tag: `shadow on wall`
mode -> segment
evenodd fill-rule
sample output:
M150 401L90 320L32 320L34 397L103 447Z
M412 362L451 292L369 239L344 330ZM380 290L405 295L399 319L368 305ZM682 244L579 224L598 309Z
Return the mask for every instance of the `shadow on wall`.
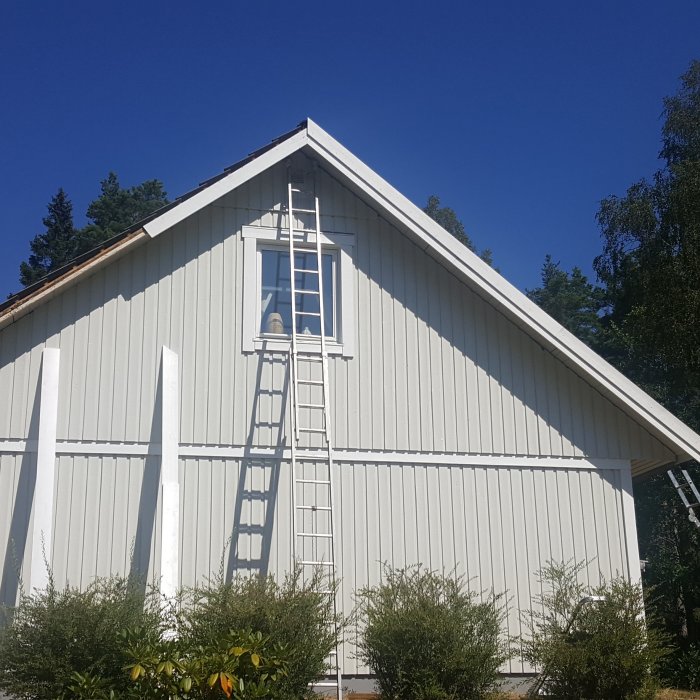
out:
M150 567L152 553L155 549L154 536L156 532L156 520L160 491L161 467L161 456L156 447L160 446L162 437L163 375L163 363L161 359L157 383L154 408L151 426L148 452L145 460L139 500L138 517L136 530L131 557L130 575L142 581L145 587Z
M31 518L31 513L36 483L37 467L37 451L25 451L21 457L20 471L15 495L0 584L0 604L15 606L22 581L22 567L27 551L28 543L31 539L29 530ZM27 438L27 442L38 442L40 395L43 369L40 369L36 387Z
M226 569L226 579L230 580L240 571L267 575L269 571L271 545L283 452L286 441L285 426L286 422L289 390L289 358L286 354L264 352L257 354L258 367L256 373L255 390L244 457L240 466L228 562ZM263 459L255 456L252 444L262 427L270 431L270 446L274 452L274 457ZM263 488L254 488L251 476L255 467L262 468L264 473ZM243 506L247 501L250 505L245 511L250 514L249 522L243 522ZM280 372L284 372L284 380L281 387L273 380ZM268 377L270 386L263 386L263 377ZM270 411L263 410L263 397ZM261 522L256 522L256 515L261 515ZM244 548L243 535L247 541ZM279 411L274 410L279 405Z
M288 358L285 354L261 353L257 355L256 392L249 427L249 437L243 458L240 463L229 549L225 573L228 581L239 572L267 574L270 568L270 557L281 468L286 438L285 428L288 404L289 384ZM161 458L159 453L149 451L146 460L139 499L138 519L133 548L130 574L145 582L150 570L157 572L156 562L151 562L158 534L156 522L160 492ZM160 445L162 420L162 362L157 384L156 401L151 428L150 445ZM270 431L273 456L260 457L251 445L253 438L261 428ZM183 536L197 531L197 522L187 522L188 514L183 510L184 517L182 527ZM262 486L253 484L252 474L253 470L264 475ZM269 377L270 386L263 386L263 377ZM281 372L284 376L284 382L275 381Z

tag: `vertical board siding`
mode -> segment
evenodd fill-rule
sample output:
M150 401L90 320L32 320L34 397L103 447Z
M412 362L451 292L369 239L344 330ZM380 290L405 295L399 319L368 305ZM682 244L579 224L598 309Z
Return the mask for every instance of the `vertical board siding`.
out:
M595 586L601 579L630 575L623 522L620 470L532 469L367 463L335 465L338 560L343 613L350 614L355 604L355 590L381 582L383 562L398 568L420 563L432 569L461 574L475 593L491 590L505 594L506 618L504 630L513 635L523 634L522 615L531 611L532 597L541 592L536 573L548 560L587 562L581 581ZM236 460L180 459L180 584L187 587L221 573L225 576L263 572L281 578L292 564L290 464L258 459ZM157 458L61 456L57 462L52 566L56 583L85 587L98 575L138 573L149 581L158 581L160 552L160 472ZM23 455L0 458L0 506L12 513L11 521L0 520L0 547L23 547L31 538L31 484L35 465ZM344 673L367 673L355 660L352 642L344 648ZM2 594L6 602L18 592L7 567L12 555L0 550L7 564ZM512 673L526 670L517 658L503 669Z
M284 386L284 367L259 355L241 353L242 307L251 300L242 288L242 226L285 227L286 177L283 165L270 170L82 282L0 332L0 390L11 399L0 406L0 438L23 438L29 433L42 349L46 344L62 348L58 439L153 442L160 348L164 343L179 355L181 372L181 442L200 444L268 445L277 438L287 402L286 392L266 393ZM576 375L331 177L322 172L319 185L322 223L327 230L354 234L356 356L331 359L335 443L339 448L525 455L639 458L670 457L670 452Z
M70 585L84 588L97 576L134 574L149 582L158 582L160 555L160 471L158 458L61 456L57 461L55 496L54 531L52 564L55 581L59 586Z
M513 635L524 633L521 614L531 610L531 598L540 591L536 573L549 559L587 561L581 580L594 586L603 578L629 575L624 535L619 470L579 471L572 469L520 469L383 464L336 465L338 558L343 613L348 614L355 608L355 590L381 582L383 562L399 568L420 563L433 569L463 574L471 590L503 592L507 615L504 630ZM280 577L289 569L292 549L291 536L290 466L269 461L253 461L188 459L180 462L183 505L181 512L181 583L188 586L223 571L226 575L265 572ZM346 674L367 673L354 658L354 649L350 643L344 649L344 669ZM524 670L517 658L503 670L516 673ZM590 533L591 541L586 547L583 538ZM348 636L354 639L358 630L352 629Z
M29 581L31 576L31 557L33 526L32 502L36 475L36 453L8 454L0 455L0 605L15 605L19 598L21 581Z

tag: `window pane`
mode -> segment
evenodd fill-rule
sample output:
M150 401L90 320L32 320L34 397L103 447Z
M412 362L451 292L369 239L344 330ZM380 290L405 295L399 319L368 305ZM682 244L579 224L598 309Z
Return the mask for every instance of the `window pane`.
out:
M262 249L261 314L261 333L291 335L291 293L289 253L282 250ZM320 336L319 298L318 293L318 275L312 272L308 273L302 270L316 270L316 252L295 253L295 288L297 292L295 301L297 312L307 312L297 314L296 327L298 334ZM324 329L327 337L335 337L333 320L335 304L333 269L333 255L323 254L322 259L324 298Z

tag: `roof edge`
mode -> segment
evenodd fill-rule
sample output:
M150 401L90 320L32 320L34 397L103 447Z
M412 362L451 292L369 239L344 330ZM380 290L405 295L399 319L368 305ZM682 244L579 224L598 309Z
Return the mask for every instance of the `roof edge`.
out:
M426 245L461 272L479 289L512 317L517 319L556 354L577 366L591 382L627 406L642 423L660 433L674 445L677 461L700 460L700 436L610 364L562 326L492 268L466 247L454 245L454 238L419 208L312 121L308 119L309 146L355 184L425 241Z
M307 146L362 192L375 201L395 220L412 232L425 243L424 250L430 250L462 274L474 289L482 294L562 360L581 371L583 377L627 409L645 427L662 436L673 446L677 461L700 460L700 436L692 430L547 314L464 245L455 246L455 239L414 204L310 119L306 119L295 128L180 198L142 222L138 230L121 234L112 246L98 252L83 264L71 267L63 274L40 281L37 289L22 297L20 293L0 307L0 328L9 324L84 275L102 265L134 242L156 237L189 216L300 149Z

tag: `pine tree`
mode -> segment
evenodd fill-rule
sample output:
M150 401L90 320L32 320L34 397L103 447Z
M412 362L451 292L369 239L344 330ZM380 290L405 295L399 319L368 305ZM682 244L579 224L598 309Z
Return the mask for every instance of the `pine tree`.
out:
M46 229L45 233L37 235L30 243L31 253L27 261L20 264L20 282L25 286L32 284L70 260L75 255L75 236L76 232L73 223L72 204L64 191L61 187L47 206L48 214L42 221Z
M476 253L477 251L476 247L466 232L463 224L453 209L449 207L441 207L439 197L431 194L423 211L470 250ZM478 255L485 262L492 267L493 264L493 258L491 249L483 249Z
M167 195L161 182L157 180L149 180L127 189L122 188L115 173L112 172L101 182L101 195L88 206L87 215L92 222L79 231L76 249L78 254L91 249L132 226L137 222L168 203Z
M605 307L604 290L590 283L579 267L574 267L570 273L560 268L560 264L554 261L549 253L545 258L541 273L542 287L525 291L527 296L577 337L595 349L599 349L603 329L601 315Z

